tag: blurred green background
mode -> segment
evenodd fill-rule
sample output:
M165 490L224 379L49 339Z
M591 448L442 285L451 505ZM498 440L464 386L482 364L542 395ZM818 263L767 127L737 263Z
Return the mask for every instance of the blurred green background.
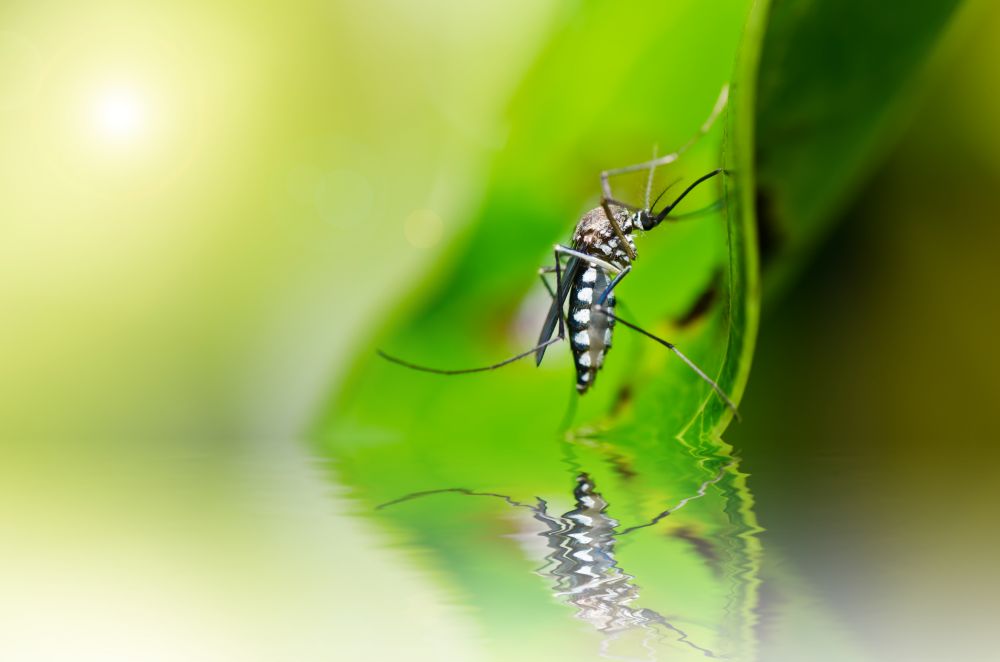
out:
M0 8L0 424L3 446L0 462L0 651L5 659L489 659L470 613L439 577L379 525L350 515L355 507L303 439L371 338L413 300L415 285L441 282L495 164L517 123L511 102L584 6L574 3L292 3L281 7L230 3L14 2ZM881 146L831 210L838 224L807 267L792 268L768 298L740 424L725 432L754 495L764 551L759 611L761 659L818 659L809 630L775 614L789 595L847 647L875 659L988 659L997 605L996 461L997 285L1000 279L994 223L1000 167L998 11L984 1L964 6L879 132ZM665 69L635 73L645 83L684 90L654 137L632 111L594 113L582 143L564 143L565 158L580 157L564 181L540 180L535 195L559 211L591 195L595 171L683 141L703 118L721 83L703 72L729 71L747 2L706 9L691 3L651 4L626 11L633 22L660 11ZM630 35L612 29L585 63L568 59L566 89L548 89L548 102L600 90L601 76L583 65L630 70L613 57ZM630 142L600 141L606 115ZM539 247L558 238L539 229ZM766 593L770 576L785 592Z

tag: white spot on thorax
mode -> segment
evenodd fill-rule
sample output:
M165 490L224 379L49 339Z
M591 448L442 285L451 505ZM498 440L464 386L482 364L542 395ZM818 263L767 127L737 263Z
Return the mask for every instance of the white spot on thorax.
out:
M580 302L587 303L592 303L592 298L593 292L592 288L580 288L577 293L577 298Z
M573 318L575 321L582 325L586 325L590 322L591 312L589 308L582 308L574 313Z

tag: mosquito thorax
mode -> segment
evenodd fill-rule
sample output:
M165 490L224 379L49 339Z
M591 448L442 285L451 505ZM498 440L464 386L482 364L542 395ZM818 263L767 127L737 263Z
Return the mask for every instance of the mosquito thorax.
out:
M577 225L573 237L573 244L577 250L624 267L631 263L631 259L627 251L622 247L621 242L603 207L597 207L585 213ZM636 253L634 241L631 235L634 225L632 217L624 210L616 211L616 219L629 246L633 255Z

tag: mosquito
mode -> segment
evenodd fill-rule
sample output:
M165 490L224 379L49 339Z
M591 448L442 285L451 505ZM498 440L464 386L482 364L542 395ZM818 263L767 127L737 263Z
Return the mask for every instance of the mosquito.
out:
M571 246L556 244L554 248L554 266L539 268L539 274L552 300L536 346L531 349L492 365L465 369L441 369L414 364L379 350L378 354L387 360L414 370L445 375L467 374L494 370L532 355L539 366L548 347L569 337L576 371L576 390L582 395L592 386L611 346L614 326L618 323L661 344L680 358L698 377L709 385L723 402L738 416L737 408L720 386L673 344L616 315L614 290L632 270L632 265L637 256L633 233L650 231L665 222L680 219L678 215L671 216L677 206L698 186L726 172L721 168L714 169L693 181L670 203L656 209L670 185L650 204L650 195L655 168L674 162L710 129L728 102L728 84L723 89L710 114L695 136L675 152L633 165L603 171L600 175L601 204L585 213L576 225ZM612 195L611 177L648 170L644 206L640 208L618 200ZM556 284L554 290L544 276L555 273Z

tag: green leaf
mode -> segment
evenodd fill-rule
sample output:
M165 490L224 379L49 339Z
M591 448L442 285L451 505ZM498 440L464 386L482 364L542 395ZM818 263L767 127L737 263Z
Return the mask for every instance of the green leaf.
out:
M760 67L758 109L756 117L758 206L763 264L768 292L782 290L829 230L832 223L904 127L905 114L930 56L961 0L937 0L899 5L858 0L773 0Z
M489 364L533 346L548 300L535 271L552 260L552 244L567 241L578 217L599 202L598 173L603 169L647 160L656 144L664 154L695 136L725 85L731 85L730 104L720 119L677 163L656 172L656 191L682 176L688 182L722 164L730 174L698 189L678 211L717 209L655 230L638 239L639 260L617 292L622 317L674 342L739 402L748 374L758 315L752 153L754 75L765 4L685 2L616 3L608 1L569 5L510 102L508 139L490 163L472 222L374 339L336 393L318 429L320 449L332 459L336 480L349 488L361 511L420 492L459 489L505 496L527 505L544 498L551 515L571 506L578 477L590 475L622 526L651 521L669 507L686 504L664 523L619 542L618 562L644 586L639 604L674 616L692 638L715 652L746 651L750 646L756 590L756 526L744 478L719 435L733 416L711 389L665 348L619 326L608 359L591 392L578 397L567 346L552 346L539 369L528 359L495 371L451 377L411 371L376 357L376 347L419 364L453 369ZM532 571L537 565L495 534L524 531L510 522L522 511L499 498L449 491L414 497L377 512L406 541L427 552L426 565L447 576L450 588L475 606L497 646L518 644L504 629L516 622L523 636L566 637L564 650L595 644L578 636L567 608ZM614 181L616 197L642 204L646 173ZM681 641L677 655L702 654Z
M749 3L731 3L723 9L692 2L619 5L600 1L579 8L558 27L510 103L510 137L494 158L474 221L407 301L404 311L375 337L335 396L319 429L324 438L346 440L363 436L450 439L498 431L515 436L562 433L568 405L577 409L569 427L608 430L628 425L651 425L659 437L670 440L688 430L715 436L731 417L717 396L665 348L621 328L595 387L581 399L573 391L573 372L566 347L552 347L538 370L528 361L483 374L446 377L410 371L375 357L376 347L421 364L453 369L489 364L533 346L547 301L535 271L552 260L551 245L567 241L577 218L599 202L598 174L601 169L646 160L657 142L665 152L687 142L708 115L722 87L732 81L732 99L723 119L676 164L657 171L656 190L677 179L690 180L722 164L731 172L722 182L704 185L685 201L686 210L698 210L724 199L724 210L664 226L639 239L639 257L632 275L616 290L624 317L677 344L737 401L746 380L756 326L757 293L753 230L751 143L752 84L734 76L733 66ZM614 182L618 196L641 204L646 173Z

